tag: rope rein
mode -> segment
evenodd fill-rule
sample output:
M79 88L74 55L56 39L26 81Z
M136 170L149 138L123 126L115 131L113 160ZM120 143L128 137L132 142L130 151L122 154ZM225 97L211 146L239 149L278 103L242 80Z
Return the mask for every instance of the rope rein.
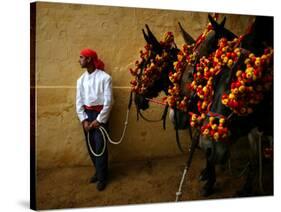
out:
M258 136L259 138L258 143L258 147L259 151L258 149L259 153L258 151L259 165L259 187L262 194L264 194L263 181L263 171L262 156L262 138L263 132L257 131Z
M229 159L228 162L228 167L230 175L236 178L239 178L244 175L249 168L250 162L247 162L245 166L240 173L239 173L235 175L233 171L232 166L231 159Z
M142 119L148 122L159 122L163 120L163 117L161 117L161 118L156 120L152 120L147 118L142 114L140 110L139 109L138 113Z
M129 110L128 108L126 115L126 119L124 123L124 126L121 138L119 140L115 141L112 139L110 137L108 133L104 127L100 126L99 129L104 133L111 144L117 145L121 143L125 135L125 133L127 129L128 123L129 114Z
M92 148L91 144L90 143L90 137L89 139L90 135L90 133L88 130L87 136L87 140L90 151L95 157L99 157L103 155L105 151L106 145L106 140L105 136L103 132L100 128L97 128L101 131L103 138L103 148L101 152L102 153L95 153L95 152Z
M182 194L182 188L185 177L188 170L188 168L189 167L185 166L182 176L180 183L180 185L177 192L176 193L176 200L174 201L178 202L179 200L179 198Z
M99 157L103 155L105 151L107 143L106 140L107 140L112 144L117 145L121 143L125 135L125 133L127 129L129 114L130 109L127 109L126 118L125 123L124 121L124 126L121 138L116 141L115 141L112 139L111 138L107 131L103 126L99 126L99 128L96 128L101 132L103 139L103 148L101 152L100 153L96 153L92 148L91 144L90 143L90 133L88 130L87 137L87 141L90 151L95 157Z

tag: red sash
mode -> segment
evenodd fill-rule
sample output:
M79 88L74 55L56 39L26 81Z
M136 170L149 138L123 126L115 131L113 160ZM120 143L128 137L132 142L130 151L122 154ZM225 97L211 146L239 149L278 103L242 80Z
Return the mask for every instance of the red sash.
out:
M84 105L84 108L88 110L92 110L98 112L99 112L103 109L103 105L99 105L91 106Z

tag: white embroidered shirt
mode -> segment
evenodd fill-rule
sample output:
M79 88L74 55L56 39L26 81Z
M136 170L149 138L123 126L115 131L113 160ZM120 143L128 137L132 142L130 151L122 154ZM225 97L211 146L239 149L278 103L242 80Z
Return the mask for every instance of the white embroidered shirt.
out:
M103 108L100 113L97 117L96 120L101 123L107 123L109 116L113 104L112 83L112 77L102 70L97 69L90 74L86 70L77 81L76 105L76 110L78 117L81 122L89 117L85 114L84 105L89 106L103 105Z

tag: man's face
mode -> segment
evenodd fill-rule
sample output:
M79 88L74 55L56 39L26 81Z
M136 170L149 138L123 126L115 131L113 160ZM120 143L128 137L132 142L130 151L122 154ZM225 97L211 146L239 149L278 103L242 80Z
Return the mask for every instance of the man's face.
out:
M88 62L89 64L90 59L84 56L80 55L79 61L81 68L87 68L88 66Z

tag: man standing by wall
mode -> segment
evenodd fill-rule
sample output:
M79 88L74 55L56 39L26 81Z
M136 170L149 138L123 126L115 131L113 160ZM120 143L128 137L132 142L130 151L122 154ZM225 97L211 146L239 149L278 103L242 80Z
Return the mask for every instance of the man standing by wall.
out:
M96 171L89 181L92 183L97 183L97 189L100 191L105 189L107 180L108 164L108 152L106 147L104 154L98 157L93 155L90 148L92 148L94 152L98 153L102 152L105 142L98 127L102 126L107 129L107 124L113 103L112 86L112 80L111 76L104 72L104 64L98 57L96 52L88 48L81 51L79 62L82 68L86 68L87 69L80 77L77 81L76 110L78 117L82 124L84 132L86 136L86 142L88 151ZM89 139L90 147L88 144L87 139Z

